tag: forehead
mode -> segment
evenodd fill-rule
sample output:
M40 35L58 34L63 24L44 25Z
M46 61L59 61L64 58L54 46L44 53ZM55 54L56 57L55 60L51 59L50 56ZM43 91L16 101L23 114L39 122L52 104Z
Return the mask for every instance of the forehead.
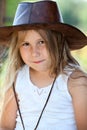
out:
M43 34L47 31L41 29L35 30L36 29L32 29L30 30L26 30L18 31L18 35L24 35L28 33L36 33Z
M19 39L23 40L27 38L32 38L33 36L33 39L38 37L39 38L47 39L46 31L41 29L37 30L31 29L33 30L29 30L25 31L26 30L22 31L19 31L18 34L18 39L21 40Z

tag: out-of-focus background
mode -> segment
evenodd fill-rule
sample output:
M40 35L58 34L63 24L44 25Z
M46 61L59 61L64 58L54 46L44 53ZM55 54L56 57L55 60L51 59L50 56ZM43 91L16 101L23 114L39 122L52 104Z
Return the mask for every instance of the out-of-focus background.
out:
M63 18L64 22L75 26L77 27L87 35L87 0L53 0L57 2L60 8ZM17 6L19 2L26 1L31 2L38 1L40 0L0 0L0 26L8 26L12 25L12 24L14 17ZM83 70L87 72L87 46L82 49L75 51L72 52L72 55L78 60L81 65L83 69ZM4 65L4 60L6 59L7 53L7 48L4 46L0 45L0 75L1 73L1 71ZM1 85L3 81L1 77L1 75L0 76L0 105L1 107L2 97L1 99L2 95L3 87Z
M63 17L65 23L68 23L75 26L85 33L87 37L87 0L56 0L59 4L60 9L62 13ZM72 52L72 54L79 62L84 70L87 71L87 46L79 50L75 51Z

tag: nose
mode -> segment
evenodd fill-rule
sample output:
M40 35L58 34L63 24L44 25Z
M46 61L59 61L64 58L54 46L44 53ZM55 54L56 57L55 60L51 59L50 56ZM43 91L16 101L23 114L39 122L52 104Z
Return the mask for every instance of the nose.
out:
M38 47L36 46L34 47L32 47L32 56L35 57L41 56L40 55L40 51Z

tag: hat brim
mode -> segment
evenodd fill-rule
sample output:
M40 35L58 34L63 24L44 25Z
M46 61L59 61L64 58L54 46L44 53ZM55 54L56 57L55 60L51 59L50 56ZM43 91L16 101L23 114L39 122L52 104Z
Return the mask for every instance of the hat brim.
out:
M54 23L50 24L38 23L34 24L36 23L32 24L34 23L30 24L18 25L12 26L0 27L0 44L2 44L6 45L8 41L9 41L13 32L18 31L24 30L37 29L48 29L57 31L62 33L63 35L67 41L70 49L73 50L79 49L87 45L87 36L86 38L85 34L75 27L74 26L63 23Z

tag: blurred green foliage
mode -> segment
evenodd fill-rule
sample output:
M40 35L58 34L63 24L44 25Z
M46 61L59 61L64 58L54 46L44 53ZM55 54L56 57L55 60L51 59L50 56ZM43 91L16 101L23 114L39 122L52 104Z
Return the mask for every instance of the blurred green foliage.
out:
M16 9L18 4L21 0L6 0L6 17L7 19L5 23L7 25L11 25L13 21Z
M83 31L87 34L87 0L85 3L84 0L67 0L65 4L65 0L57 0L58 4L59 2L60 9L62 13L63 17L65 23L68 23L77 27Z

